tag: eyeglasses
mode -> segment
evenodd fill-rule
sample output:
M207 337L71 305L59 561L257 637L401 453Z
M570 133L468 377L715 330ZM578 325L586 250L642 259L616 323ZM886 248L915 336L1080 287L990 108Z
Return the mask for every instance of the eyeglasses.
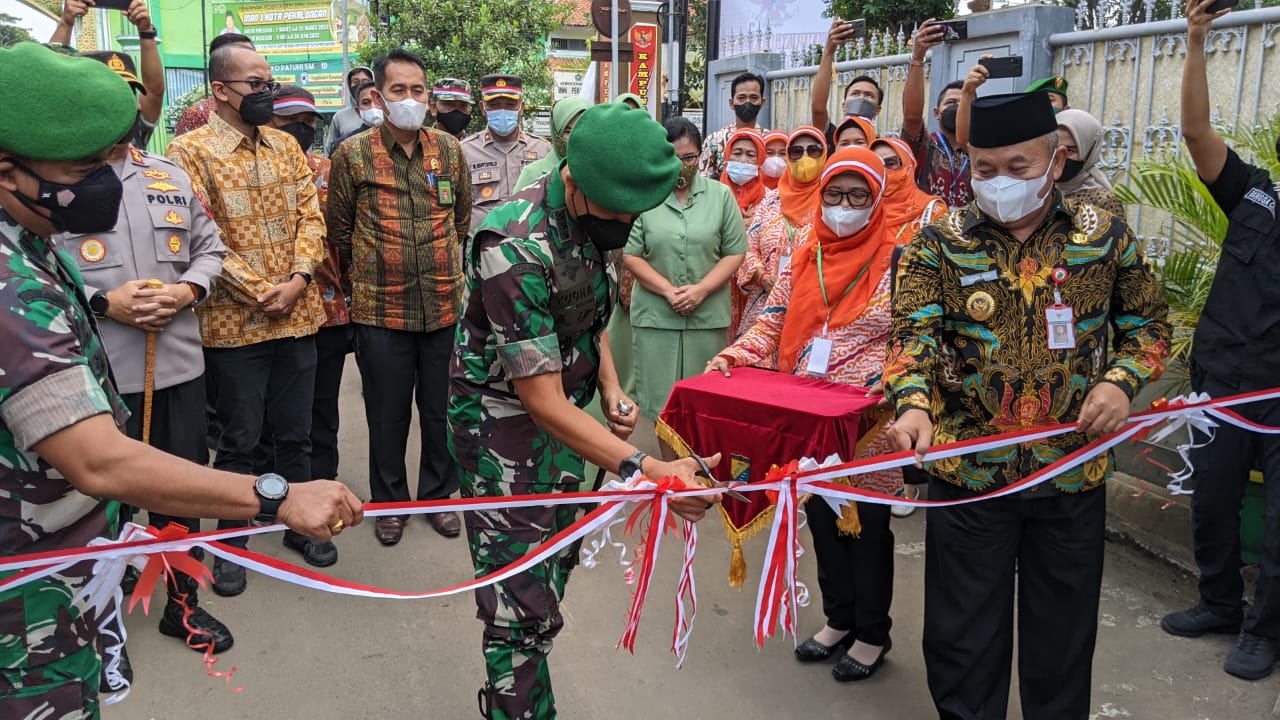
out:
M860 208L868 204L872 197L872 193L864 189L855 189L847 191L843 191L832 188L828 188L822 192L822 199L825 205L832 206L840 205L847 199L851 207Z
M259 93L265 90L269 90L273 95L277 93L280 87L280 83L273 81L257 79L249 79L245 80L226 80L221 82L225 83L242 83L248 85L252 93Z
M687 155L678 156L678 159L683 163L687 165L695 164L699 159L699 155L695 153L685 154Z
M794 145L789 147L787 151L788 156L791 161L798 161L806 154L810 157L815 158L819 158L825 153L825 149L822 145L816 144L810 144L808 145Z
M902 168L902 162L896 155L888 158L883 158L883 162L887 170L894 170Z

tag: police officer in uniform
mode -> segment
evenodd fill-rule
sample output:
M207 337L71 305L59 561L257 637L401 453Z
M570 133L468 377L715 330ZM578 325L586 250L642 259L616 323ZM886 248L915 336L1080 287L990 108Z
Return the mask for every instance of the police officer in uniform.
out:
M1213 282L1193 338L1190 370L1193 390L1217 397L1274 388L1280 371L1280 231L1277 221L1280 193L1265 169L1246 163L1223 140L1211 125L1205 47L1211 21L1227 12L1210 13L1209 2L1189 0L1186 10L1188 32L1182 89L1181 128L1200 180L1229 220ZM1276 663L1280 636L1280 531L1273 519L1280 506L1280 438L1220 423L1211 442L1191 450L1195 489L1192 499L1193 545L1200 576L1198 604L1163 617L1160 625L1168 634L1195 638L1208 633L1239 634L1223 665L1225 672L1252 681L1270 675ZM1243 601L1244 585L1241 577L1240 507L1251 470L1261 467L1266 483L1266 524L1255 596L1246 614ZM1234 409L1251 421L1267 426L1280 426L1280 401L1270 400L1242 405Z
M471 188L473 197L471 230L473 234L487 213L514 194L515 184L523 168L548 154L552 148L546 140L524 133L520 128L520 118L523 105L522 79L517 76L506 74L492 74L481 78L481 104L486 120L486 129L463 139L461 144L471 175Z
M77 263L112 366L116 383L131 414L124 430L131 438L143 439L145 354L149 335L155 333L154 393L150 420L150 444L165 452L202 464L207 462L205 401L204 362L198 320L190 309L207 295L212 283L220 275L225 249L216 227L184 171L168 159L133 147L127 140L113 147L107 159L124 187L119 216L114 229L108 232L59 234L55 240ZM214 653L229 649L234 641L227 627L198 606L197 582L179 571L167 585L168 599L159 623L161 634L184 639L197 651L212 638ZM91 54L143 93L114 52ZM151 513L150 524L161 529L173 521L199 533L198 518L177 518ZM184 605L193 611L185 622L198 632L189 637L183 620ZM160 280L161 288L147 288L148 280Z

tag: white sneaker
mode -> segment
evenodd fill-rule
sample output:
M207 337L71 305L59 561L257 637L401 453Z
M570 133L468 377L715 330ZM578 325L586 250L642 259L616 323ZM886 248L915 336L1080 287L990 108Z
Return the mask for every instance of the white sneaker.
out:
M910 516L915 512L917 506L911 505L899 504L895 504L891 506L891 513L894 517L903 518ZM900 497L906 497L906 485L904 488L900 489L897 494ZM918 490L914 490L910 499L916 499L918 496Z

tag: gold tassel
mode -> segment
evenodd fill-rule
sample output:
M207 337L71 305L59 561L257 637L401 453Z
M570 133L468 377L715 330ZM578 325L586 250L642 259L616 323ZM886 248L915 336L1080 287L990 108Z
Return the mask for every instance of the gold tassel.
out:
M728 578L730 587L736 589L741 589L744 587L746 578L746 570L745 559L742 548L742 541L740 537L735 537L732 542L732 549L731 560Z
M841 516L837 522L837 527L840 533L858 538L862 529L856 503L850 502L843 507Z

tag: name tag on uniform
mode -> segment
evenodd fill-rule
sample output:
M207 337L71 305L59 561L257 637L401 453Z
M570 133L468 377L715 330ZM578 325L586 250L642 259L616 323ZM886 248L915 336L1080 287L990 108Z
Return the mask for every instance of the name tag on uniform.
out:
M438 204L442 206L451 206L454 202L451 179L444 177L440 177L437 182L437 196Z
M808 374L824 378L828 373L832 350L832 339L824 335L817 335L811 345L810 353L806 368Z
M963 276L960 277L960 283L961 287L969 287L980 282L995 281L999 278L996 270L993 269L986 272Z
M1053 350L1072 350L1076 348L1076 342L1073 307L1056 303L1046 308L1048 347Z

